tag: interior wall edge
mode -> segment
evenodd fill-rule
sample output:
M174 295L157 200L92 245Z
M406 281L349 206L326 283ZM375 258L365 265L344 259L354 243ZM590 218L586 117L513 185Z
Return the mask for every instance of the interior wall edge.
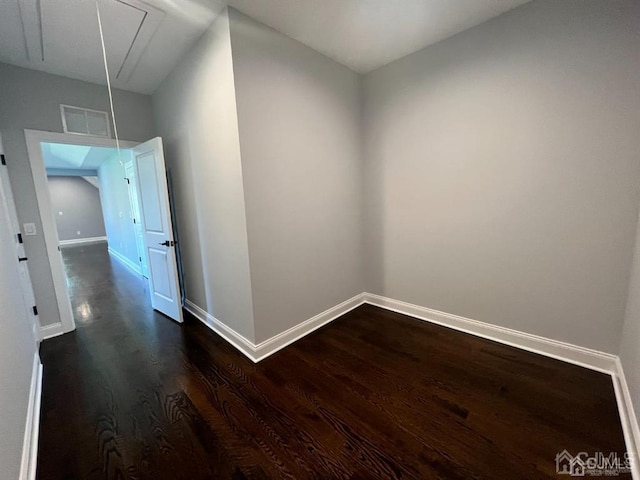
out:
M631 395L620 358L616 358L615 365L616 369L612 376L624 437L627 447L627 451L632 453L633 457L632 466L632 477L636 480L640 479L640 425L636 416Z
M360 131L359 78L357 74L305 45L231 8L229 12L234 86L240 150L254 316L254 343L259 344L344 300L363 291L361 268L360 230L362 214L360 195L362 178L359 135ZM278 299L287 295L294 300L282 303Z
M255 336L252 291L242 166L238 127L233 65L228 14L225 8L190 50L161 84L152 97L157 133L163 137L167 167L171 171L175 214L180 235L185 290L188 297L201 305L211 305L216 317L223 318L244 336L253 340Z

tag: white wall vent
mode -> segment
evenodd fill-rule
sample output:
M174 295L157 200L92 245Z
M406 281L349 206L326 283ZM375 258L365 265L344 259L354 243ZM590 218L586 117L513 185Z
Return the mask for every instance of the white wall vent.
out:
M65 105L60 105L63 125L64 133L87 135L111 138L111 134L109 122L109 118L107 112Z

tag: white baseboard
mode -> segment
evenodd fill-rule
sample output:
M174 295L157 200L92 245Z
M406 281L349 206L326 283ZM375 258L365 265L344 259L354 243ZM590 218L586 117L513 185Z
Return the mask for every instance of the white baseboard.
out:
M633 454L632 473L633 479L640 480L640 426L634 408L631 395L628 386L621 361L618 357L616 361L616 371L612 376L625 441L627 447L627 451Z
M129 259L120 253L109 247L107 252L122 264L133 272L138 275L142 275L142 271L140 265L137 265Z
M107 242L107 236L103 236L101 237L92 237L64 240L59 241L59 246L61 247L70 246L74 246L86 244L92 244L104 242Z
M204 324L232 345L251 360L255 362L254 351L255 347L253 343L214 317L190 300L186 298L184 308Z
M507 328L431 309L373 294L364 293L366 303L432 323L440 325L525 350L605 373L612 374L616 369L615 363L617 357L611 354Z
M253 360L257 362L309 333L362 304L366 303L432 323L440 325L477 336L608 374L614 374L617 370L616 363L618 356L535 335L415 305L369 293L364 293L355 296L257 345L245 338L189 300L184 303L187 310Z
M233 330L198 306L190 300L186 300L184 308L211 329L230 343L251 360L257 363L285 347L362 304L364 295L359 294L265 341L255 344Z
M539 336L462 317L369 293L364 293L364 302L376 306L421 320L433 323L535 353L611 375L624 434L627 451L634 457L632 475L635 480L640 480L640 429L633 407L631 397L619 357L611 354Z
M19 480L35 480L36 476L38 445L40 418L40 411L42 387L42 378L43 368L37 351L34 357L26 422L23 444L22 456Z
M363 304L364 303L363 294L359 294L297 325L256 345L255 346L255 362L260 361L330 322Z
M64 329L63 324L59 322L50 325L44 326L40 328L40 340L44 340L56 337L65 333L68 333Z
M230 343L253 362L258 362L281 349L364 303L372 305L476 336L611 375L614 387L628 452L634 455L633 479L640 480L640 458L638 450L640 446L640 430L622 367L618 356L587 348L447 313L369 293L361 293L259 344L255 344L233 330L192 302L186 299L184 308Z

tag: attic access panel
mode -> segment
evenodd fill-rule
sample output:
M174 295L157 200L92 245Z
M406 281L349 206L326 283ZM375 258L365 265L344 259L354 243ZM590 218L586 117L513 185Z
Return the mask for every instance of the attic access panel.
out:
M92 1L62 0L21 0L20 9L29 59L33 62L41 62L50 66L57 71L71 73L77 78L103 83L105 77L101 43L97 19L96 3ZM135 68L144 50L164 17L164 12L139 0L98 0L103 29L108 64L112 80L116 79L126 82Z

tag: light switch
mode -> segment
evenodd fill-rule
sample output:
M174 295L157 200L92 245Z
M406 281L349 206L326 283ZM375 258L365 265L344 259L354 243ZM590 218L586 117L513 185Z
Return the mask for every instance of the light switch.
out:
M64 212L60 211L58 212L59 216L62 216L64 214L62 213Z
M33 236L37 234L35 223L25 223L24 225L23 223L24 234L28 236Z

